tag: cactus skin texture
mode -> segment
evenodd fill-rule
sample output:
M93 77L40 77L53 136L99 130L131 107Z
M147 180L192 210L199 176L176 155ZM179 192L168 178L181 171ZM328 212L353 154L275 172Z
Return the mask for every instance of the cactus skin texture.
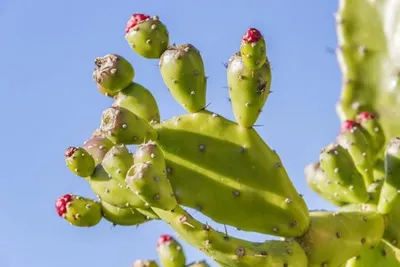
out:
M383 216L373 212L342 211L337 213L316 211L310 213L311 219L311 223L310 228L306 235L298 239L308 256L309 261L308 266L313 267L328 266L338 266L344 263L350 258L359 254L363 248L367 248L379 244L384 231L384 220Z
M139 225L144 223L150 220L151 219L147 216L132 208L122 208L114 206L106 202L102 201L101 202L101 208L103 216L106 220L114 224L115 225L126 226L130 226Z
M135 71L133 67L126 59L119 55L115 54L107 54L106 56L95 58L95 68L93 72L93 79L103 94L113 96L120 91L126 87L131 83L135 76Z
M162 150L166 160L168 177L180 204L197 209L221 224L228 224L246 231L253 231L286 237L293 237L302 235L307 229L309 222L307 206L292 184L279 157L261 138L254 129L246 129L231 121L217 114L205 110L192 114L188 114L173 118L159 125L157 129L159 136L156 142ZM232 203L236 208L234 212L226 208L226 203ZM268 210L268 213L261 213L260 210ZM225 157L220 155L230 155Z
M125 33L125 38L128 43L133 50L140 55L145 58L152 59L160 58L163 52L168 48L169 44L169 34L167 29L165 25L159 20L158 16L151 17L146 14L140 14L134 13L128 21L126 26Z
M75 174L81 177L85 177L90 176L93 172L95 168L95 162L93 158L84 148L78 147L69 147L65 152L65 159L67 167Z
M102 217L101 208L100 203L91 199L75 195L69 194L65 194L57 199L55 204L56 210L59 216L62 217L71 224L75 226L82 227L91 227L97 225L101 221Z
M100 92L114 99L112 105L102 113L100 126L82 146L71 150L70 157L77 151L86 157L70 159L67 164L72 173L80 175L90 186L99 201L67 194L57 200L56 211L67 221L76 226L95 226L103 218L114 225L129 226L141 225L154 220L161 220L170 226L182 241L198 249L224 267L323 267L400 266L400 199L396 196L400 187L397 182L397 162L400 155L389 138L400 126L398 122L389 125L389 120L395 118L398 84L400 65L394 62L400 55L394 48L396 39L390 35L400 22L392 12L400 10L400 1L341 0L339 13L341 48L339 52L341 66L344 71L345 84L338 110L342 115L342 128L336 140L322 150L318 161L307 166L305 173L307 183L314 192L337 207L337 211L310 211L302 197L294 187L278 154L268 146L253 127L269 95L272 75L264 38L258 30L250 29L242 39L240 51L232 56L227 67L227 80L236 123L206 109L206 96L207 82L204 63L199 51L191 44L169 46L168 32L158 18L135 13L128 24L125 37L138 54L146 58L158 58L161 77L175 99L187 113L161 122L158 105L150 90L134 82L135 70L127 60L115 53L96 59L93 77ZM230 236L227 231L220 232L192 217L184 208L194 208L215 222L248 231L278 236L283 239L257 243ZM163 267L205 267L207 263L187 263L185 255L177 240L164 236L158 250ZM159 266L154 260L134 262L134 267ZM135 144L137 148L134 156L127 148ZM379 14L386 14L385 19L379 19Z
M379 201L378 207L378 211L383 214L388 214L393 208L394 204L400 200L399 196L400 192L400 138L396 137L391 139L385 153L385 170L386 176L382 188Z
M124 144L128 145L137 144L141 143L147 140L153 140L157 138L157 135L153 128L146 121L130 111L121 107L113 106L103 111L102 115L100 128L105 134L108 139L117 144Z
M206 93L207 79L205 75L205 69L203 61L199 51L191 44L185 44L177 46L170 46L162 55L159 61L160 71L165 84L177 102L187 111L191 113L199 111L206 107Z
M185 266L186 260L186 258L181 245L178 241L171 236L169 235L161 235L157 241L157 250L159 257L161 263L163 267L178 267Z
M158 105L154 97L148 89L137 83L131 83L131 85L127 87L123 90L118 93L113 104L114 106L118 106L124 108L137 115L149 123L160 123L160 115Z
M232 107L234 115L238 124L246 128L250 128L257 120L270 93L271 81L272 79L271 70L268 60L261 67L256 70L249 69L244 63L244 58L238 53L230 57L227 70L227 79L229 90L229 95L232 103Z
M242 57L243 62L247 67L251 69L256 70L260 68L265 64L267 60L266 53L266 43L264 38L259 30L254 28L249 28L246 32L242 39L240 49L240 53Z
M339 65L343 76L343 85L340 99L337 105L337 113L342 120L355 118L356 114L362 111L374 112L379 115L387 139L400 135L400 122L397 118L399 113L400 71L400 56L398 46L400 18L400 2L395 0L382 0L378 1L360 0L339 0L339 9L336 16L339 47L337 52Z

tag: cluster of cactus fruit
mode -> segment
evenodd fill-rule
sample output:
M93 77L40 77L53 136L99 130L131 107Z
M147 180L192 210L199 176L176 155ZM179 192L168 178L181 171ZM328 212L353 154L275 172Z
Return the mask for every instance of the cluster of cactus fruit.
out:
M143 224L152 220L163 220L188 244L199 249L221 266L237 267L345 267L400 266L400 149L400 137L388 138L379 116L369 110L361 111L345 119L336 140L321 150L318 161L305 168L306 181L314 192L337 207L334 211L311 211L293 185L278 154L267 145L253 127L269 95L271 86L271 70L267 54L266 41L259 30L250 27L242 38L239 51L232 55L227 66L227 81L235 122L208 110L206 104L207 79L202 57L193 44L171 45L167 28L158 18L143 14L133 14L127 24L125 38L132 50L144 58L158 59L162 79L173 97L188 113L162 121L156 100L148 89L134 81L135 69L123 56L111 54L95 59L93 78L100 92L113 99L112 105L102 112L100 126L82 146L70 147L65 152L66 166L76 175L86 180L98 199L91 199L67 193L56 200L57 213L71 224L80 227L93 227L104 219L116 225L130 226ZM244 230L281 237L281 239L257 243L233 237L193 218L183 207L195 209L217 222ZM160 261L164 267L209 266L206 262L188 264L179 243L170 236L161 236L157 245ZM137 260L133 266L158 266L154 260ZM235 212L225 208L228 204L235 207ZM137 147L134 154L128 149L132 145Z

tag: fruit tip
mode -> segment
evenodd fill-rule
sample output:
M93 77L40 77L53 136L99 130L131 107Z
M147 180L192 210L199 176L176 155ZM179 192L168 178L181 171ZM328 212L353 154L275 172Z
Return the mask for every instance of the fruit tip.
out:
M357 127L359 127L359 123L353 120L345 120L341 125L340 130L340 134L344 132L349 131Z
M78 148L73 146L71 146L67 148L64 154L66 158L68 158L72 156L75 152L76 150L77 152Z
M126 33L127 33L133 28L141 22L150 19L150 16L146 14L140 13L136 13L132 14L126 25L125 32Z
M174 238L172 236L168 235L164 234L166 235L162 235L158 238L157 243L157 247L161 246L162 245L167 242L172 241Z
M56 210L59 216L61 217L66 213L67 205L68 203L72 201L73 195L69 193L59 197L57 199L55 204Z
M242 39L245 43L253 43L257 42L262 38L262 34L261 33L258 29L254 28L249 28L243 36Z

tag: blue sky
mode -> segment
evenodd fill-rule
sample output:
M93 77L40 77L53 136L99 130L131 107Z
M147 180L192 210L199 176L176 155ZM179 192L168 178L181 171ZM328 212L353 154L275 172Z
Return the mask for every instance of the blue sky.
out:
M327 52L327 48L335 48L337 41L333 14L337 7L337 1L250 0L234 4L228 0L212 1L148 1L43 1L1 0L0 4L1 54L0 74L1 106L1 134L3 151L0 155L1 176L0 211L0 266L5 267L130 266L136 258L156 258L155 245L157 237L164 233L175 234L164 222L152 222L138 227L113 227L105 221L89 230L70 226L55 213L54 202L59 195L70 192L93 197L88 184L68 171L64 164L63 151L70 145L80 145L100 123L101 112L111 104L111 100L99 94L92 80L93 58L110 53L117 53L127 58L136 69L136 81L150 89L158 101L163 120L185 112L172 98L161 79L156 60L143 59L133 52L124 39L125 24L131 13L142 12L159 16L169 29L172 42L193 44L201 51L209 78L207 95L210 109L233 119L226 86L226 71L222 63L238 50L241 37L248 27L256 27L262 31L267 41L268 56L273 68L272 92L257 123L261 125L257 130L270 146L279 153L298 191L303 193L310 209L332 208L308 189L304 180L304 166L317 159L320 149L334 139L338 131L339 121L334 107L340 93L341 76L335 55ZM265 240L265 236L231 230L229 234L254 240ZM208 259L194 248L184 245L189 260Z

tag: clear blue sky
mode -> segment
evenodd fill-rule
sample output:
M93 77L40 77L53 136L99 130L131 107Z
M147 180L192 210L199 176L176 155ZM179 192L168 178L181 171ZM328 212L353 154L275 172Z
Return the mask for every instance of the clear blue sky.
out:
M238 2L224 0L183 1L103 1L46 1L0 0L1 51L0 82L2 105L0 105L2 150L0 154L1 177L0 202L0 267L68 267L72 266L129 267L136 258L156 258L155 245L157 237L164 233L174 234L164 222L152 222L138 227L113 227L105 221L90 230L70 226L55 213L54 202L59 195L70 192L88 196L93 196L87 183L70 173L64 163L63 152L70 145L80 145L100 123L101 112L111 104L111 100L99 94L92 80L93 58L110 53L118 53L130 60L136 69L136 81L150 89L158 101L163 119L185 113L168 92L161 78L156 61L142 59L130 49L124 38L125 23L133 12L142 12L159 16L169 29L172 41L178 44L189 42L201 50L209 77L208 98L211 109L233 120L226 87L226 71L222 63L238 50L241 37L248 27L257 27L264 33L268 46L268 55L273 67L272 93L257 123L264 125L257 129L271 147L277 150L299 192L303 193L310 209L331 207L308 189L305 183L303 172L305 165L317 159L320 149L334 139L338 131L339 121L335 112L335 105L340 93L341 76L335 55L327 52L327 47L335 48L337 44L334 17L338 1L251 0ZM256 240L265 240L265 236L240 232L231 229L229 234ZM185 250L190 260L206 258L202 253L185 245Z

